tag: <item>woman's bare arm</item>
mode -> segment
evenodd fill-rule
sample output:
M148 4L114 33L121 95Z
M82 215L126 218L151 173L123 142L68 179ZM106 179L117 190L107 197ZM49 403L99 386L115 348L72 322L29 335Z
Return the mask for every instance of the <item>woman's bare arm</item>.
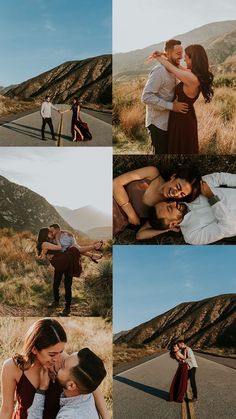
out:
M175 77L179 79L181 81L186 85L192 87L196 87L200 84L198 79L190 70L177 67L171 63L165 58L162 56L155 57L167 70L168 71L175 75Z
M110 415L109 415L107 407L105 401L104 397L100 389L98 387L93 393L94 398L97 409L101 418L104 419L110 419Z
M43 242L42 247L42 251L44 252L48 250L61 250L62 248L61 244L59 242L56 244L51 243L47 242Z
M141 240L150 239L166 232L170 231L169 229L165 230L157 230L152 228L148 221L137 231L136 238L137 240Z
M179 351L177 352L176 353L176 359L180 361L182 361L186 359L186 352L185 350L183 354Z
M126 214L130 223L136 225L140 223L139 218L130 202L129 201L129 197L125 189L125 185L129 184L129 183L137 180L148 179L152 180L159 175L158 169L153 166L146 166L148 167L141 168L133 171L127 172L117 177L113 181L113 194L114 198L117 203L122 209Z
M1 390L2 396L2 403L0 413L0 419L11 419L13 414L14 408L14 398L16 386L17 385L16 376L17 368L12 359L8 359L8 360L4 362L2 370L1 380L2 392Z

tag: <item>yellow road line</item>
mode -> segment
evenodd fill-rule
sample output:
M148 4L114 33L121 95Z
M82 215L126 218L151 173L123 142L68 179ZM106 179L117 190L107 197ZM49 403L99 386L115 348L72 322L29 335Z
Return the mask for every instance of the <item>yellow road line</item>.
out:
M194 407L194 403L187 401L184 400L181 407L181 419L196 419L196 416ZM191 390L190 392L189 385L187 391L186 397L187 395L187 399L191 399L192 395Z
M60 119L59 124L58 132L57 147L63 146L63 140L61 138L62 129L63 125L63 115L60 115Z

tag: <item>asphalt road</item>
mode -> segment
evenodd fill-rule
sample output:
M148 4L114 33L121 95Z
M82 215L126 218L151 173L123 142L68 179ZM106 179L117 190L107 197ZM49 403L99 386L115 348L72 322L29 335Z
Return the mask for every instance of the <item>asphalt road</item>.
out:
M236 391L236 374L235 370L231 368L201 357L196 356L199 367L197 371L197 382L199 394L199 401L193 404L191 403L186 407L186 403L173 403L168 402L168 393L171 382L177 368L177 363L169 357L169 354L165 354L139 365L115 376L113 389L114 407L114 419L177 419L181 418L202 419L232 419L235 417L236 405L235 395Z
M40 112L37 111L32 113L10 121L0 126L0 146L56 146L57 142L51 140L51 136L49 128L46 125L45 134L47 141L41 141L41 119ZM71 112L65 113L63 116L63 121L61 141L62 146L96 147L99 146L112 146L112 127L109 121L110 115L103 115L99 113L96 118L96 113L88 114L93 112L86 111L81 113L81 119L88 124L90 130L93 136L92 141L76 142L71 142ZM52 116L55 133L58 132L59 121L60 115L56 112L53 111ZM64 110L69 107L65 105L57 105L57 107Z

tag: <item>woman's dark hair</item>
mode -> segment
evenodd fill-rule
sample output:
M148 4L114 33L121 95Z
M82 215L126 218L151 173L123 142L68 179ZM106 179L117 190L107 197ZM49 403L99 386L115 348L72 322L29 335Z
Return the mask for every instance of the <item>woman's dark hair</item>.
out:
M73 379L77 385L81 393L84 394L93 393L100 384L105 377L106 376L106 372L103 361L93 352L88 348L84 348L78 352L78 365L77 365L71 369L71 375Z
M172 344L171 342L170 349L170 353L169 353L171 358L176 359L176 354L174 350L174 346L178 344L177 342L173 342Z
M79 101L80 100L76 97L73 98L73 104L75 100L76 107L77 106L81 105L80 104Z
M192 201L200 195L201 191L201 182L202 178L200 173L198 169L197 168L193 166L189 167L182 168L178 168L175 172L175 178L178 178L186 180L187 182L191 184L192 188L192 190L190 194L185 197L184 197L183 201L186 202L190 202Z
M191 70L193 74L195 74L199 81L202 94L204 98L206 103L210 102L212 98L214 93L212 88L214 75L209 71L209 63L207 55L205 50L202 45L197 44L193 44L185 48L186 55L190 58L192 62L192 66Z
M40 229L38 236L37 244L36 246L39 256L42 250L42 246L43 242L45 242L49 240L48 237L49 232L49 228L45 227L45 228Z
M67 343L67 338L66 333L61 324L56 320L49 318L43 318L45 319L40 319L33 323L26 333L24 340L22 352L21 354L16 354L13 358L14 362L20 369L24 370L29 369L35 360L35 354L31 351L35 348L40 351L49 347L55 345L60 342Z

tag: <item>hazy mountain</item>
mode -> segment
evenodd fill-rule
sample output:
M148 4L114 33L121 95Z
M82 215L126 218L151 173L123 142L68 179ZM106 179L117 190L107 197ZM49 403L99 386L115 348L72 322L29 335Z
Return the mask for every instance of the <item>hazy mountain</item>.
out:
M71 226L61 217L55 209L45 198L25 187L9 181L4 177L0 175L0 228L12 228L18 231L23 231L28 230L34 233L38 232L40 228L48 226L52 223L59 223L62 228L69 229L71 230Z
M219 37L210 43L207 48L208 57L211 64L218 64L222 63L229 57L233 56L236 52L236 28L235 30L229 33L224 34L224 35ZM235 25L236 27L236 22Z
M6 93L6 96L12 97L16 97L20 99L43 99L47 94L51 95L55 103L67 103L71 102L73 97L77 96L84 105L92 105L104 107L110 107L112 100L112 59L111 55L104 55L79 61L72 61L66 62L46 72L28 80L20 84Z
M98 234L100 231L96 230L101 228L104 234L106 233L106 236L104 238L110 237L111 235L110 233L107 237L107 232L111 230L111 226L112 222L111 217L103 213L95 208L91 206L85 206L81 208L73 210L63 207L56 206L55 207L58 212L72 227L76 229L84 232L92 238L93 234L92 230L95 229ZM100 238L98 236L94 236L96 238Z
M15 88L17 85L9 85L11 86L7 86L3 87L5 86L0 86L0 95L4 95L5 94L11 89Z
M174 339L182 338L191 346L195 348L218 347L235 347L236 343L236 294L225 294L195 302L189 302L180 304L167 312L156 317L151 320L140 325L125 333L116 339L115 343L126 343L131 346L134 345L151 343L164 348L168 346Z
M112 239L112 227L98 227L96 228L91 229L87 231L86 230L86 235L87 235L92 239Z
M183 47L195 43L202 44L209 52L210 59L212 60L212 64L220 63L225 60L228 56L233 54L233 50L235 50L235 36L236 20L231 21L215 22L204 25L189 32L182 34L171 37L182 41ZM136 77L134 76L146 75L155 64L155 61L149 64L145 64L145 59L155 50L163 50L164 44L164 39L163 42L157 43L142 49L131 51L127 53L122 53L114 54L113 59L113 76L120 81L126 75ZM222 51L223 48L226 51Z

